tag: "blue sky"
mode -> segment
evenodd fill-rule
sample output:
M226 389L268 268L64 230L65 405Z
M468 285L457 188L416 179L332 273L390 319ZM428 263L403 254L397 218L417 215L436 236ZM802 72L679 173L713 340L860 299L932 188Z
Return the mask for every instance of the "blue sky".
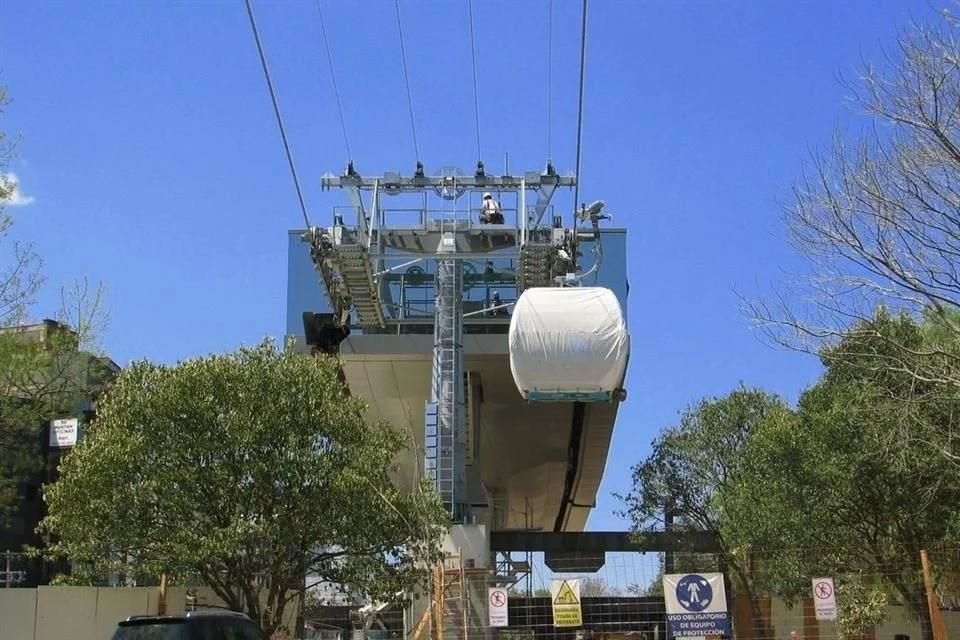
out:
M834 76L852 72L861 57L876 59L910 18L936 18L927 1L591 1L581 195L584 200L605 199L618 224L629 227L630 318L633 341L628 403L623 406L591 529L621 529L610 492L628 488L630 466L641 458L651 439L689 403L746 382L793 397L818 374L813 359L768 348L751 330L735 293L759 293L803 265L785 242L780 207L810 150L827 142L835 126L859 123ZM32 204L14 208L17 238L34 241L53 285L81 275L106 284L111 321L104 344L119 363L142 357L168 362L283 334L287 228L302 225L242 1L114 2L7 2L0 26L0 79L14 99L0 125L22 137L13 169ZM542 168L547 154L546 0L476 0L482 150L487 166L498 171L509 151L511 169ZM363 173L413 169L414 161L393 6L390 1L324 2L353 159ZM319 190L320 174L341 171L346 162L315 4L309 0L256 1L255 8L312 216L325 221L340 196ZM469 169L476 161L472 84L466 2L401 0L420 148L428 170L449 164ZM579 1L554 0L552 157L561 172L574 169ZM38 316L53 308L53 288L41 299ZM571 207L569 194L556 202Z

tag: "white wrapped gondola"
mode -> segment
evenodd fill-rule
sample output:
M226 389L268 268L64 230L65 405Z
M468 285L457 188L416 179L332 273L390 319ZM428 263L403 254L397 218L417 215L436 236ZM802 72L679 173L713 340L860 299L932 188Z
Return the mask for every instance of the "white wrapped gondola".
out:
M535 288L526 290L515 303L509 331L510 366L516 386L525 399L540 401L600 401L624 398L623 384L629 353L629 337L623 312L615 294L609 289L597 287L572 287L568 288Z

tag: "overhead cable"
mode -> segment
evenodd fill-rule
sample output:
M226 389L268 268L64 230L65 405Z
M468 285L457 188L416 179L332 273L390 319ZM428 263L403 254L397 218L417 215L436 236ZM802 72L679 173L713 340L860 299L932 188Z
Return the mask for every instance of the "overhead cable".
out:
M553 0L548 0L548 36L547 41L548 45L547 60L547 141L547 158L548 162L552 163L552 50L552 37L553 29L552 25L553 9Z
M339 119L347 155L348 161L352 162L352 157L346 129L341 100L336 80L336 76L330 47L324 20L321 0L317 0L317 6L329 69L337 105Z
M471 52L473 76L474 100L477 150L477 156L478 162L482 159L481 148L480 130L479 109L478 74L477 70L476 51L474 32L473 7L472 0L468 0L469 22Z
M395 0L396 15L400 44L402 64L407 93L409 110L414 147L416 159L419 163L421 160L417 138L412 97L405 51L405 46L401 20L399 0Z
M307 229L311 227L308 213L292 155L288 142L280 110L263 49L250 0L245 0L246 7L259 56L272 102L275 115L294 184L303 218Z
M580 55L579 93L578 106L577 138L576 149L576 184L574 188L574 201L575 215L579 206L579 195L581 171L582 133L583 112L584 104L584 84L586 49L587 19L587 8L588 0L582 0L581 48Z

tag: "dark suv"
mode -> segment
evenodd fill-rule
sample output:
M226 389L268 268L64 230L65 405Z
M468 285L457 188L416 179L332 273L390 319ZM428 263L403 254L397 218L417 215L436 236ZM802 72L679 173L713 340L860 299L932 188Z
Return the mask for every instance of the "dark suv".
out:
M225 610L207 609L189 612L182 616L132 616L119 623L111 640L267 640L264 632L244 614Z

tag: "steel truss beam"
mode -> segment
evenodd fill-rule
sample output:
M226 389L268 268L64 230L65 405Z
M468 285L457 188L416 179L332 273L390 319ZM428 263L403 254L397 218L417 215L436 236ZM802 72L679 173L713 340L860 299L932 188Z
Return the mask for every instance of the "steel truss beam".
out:
M641 552L668 552L677 551L705 553L721 551L717 535L711 532L689 531L658 531L635 534L628 532L555 532L530 531L492 531L490 538L491 551L534 551L558 553Z
M469 190L479 190L487 188L516 189L523 187L529 190L549 189L550 195L558 187L575 187L577 182L575 176L562 176L527 172L520 176L421 176L405 177L397 173L386 172L382 177L365 177L357 175L347 175L338 177L326 176L321 179L321 185L324 190L336 188L371 190L378 188L389 195L401 192L421 192L427 189L440 189L454 185Z

